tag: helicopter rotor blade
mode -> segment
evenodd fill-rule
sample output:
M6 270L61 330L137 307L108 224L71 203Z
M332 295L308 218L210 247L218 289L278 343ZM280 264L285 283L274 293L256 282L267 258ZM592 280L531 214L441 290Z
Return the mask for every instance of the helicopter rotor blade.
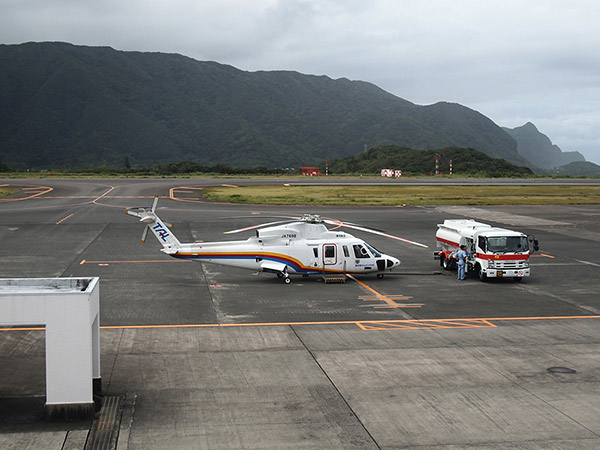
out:
M424 248L428 248L428 246L420 243L389 234L378 230L368 228L351 223L334 220L325 219L324 222L331 224L358 230L385 237L397 240L414 245Z
M297 220L301 220L302 218L298 216L275 215L265 215L257 213L257 214L243 216L239 216L221 217L221 219L239 219L256 218L283 219L287 219L291 221Z
M147 225L144 229L141 240L142 243L146 243L145 242L148 232L149 227Z
M312 214L306 214L301 217L279 216L259 216L263 217L285 218L286 220L272 222L260 224L224 232L224 234L232 234L255 229L291 222L299 221L313 223L322 223L332 225L337 228L344 227L366 232L392 239L397 240L424 248L428 248L428 246L420 243L386 233L384 231L365 227L349 222L344 222L337 219L327 218ZM246 216L254 218L258 216Z
M269 226L285 223L289 223L295 221L294 219L290 220L288 220L290 219L282 221L278 221L251 226L238 229L235 230L225 231L224 234L233 234L250 230Z
M154 214L158 201L159 197L156 195L154 198L151 208L151 212L153 212Z

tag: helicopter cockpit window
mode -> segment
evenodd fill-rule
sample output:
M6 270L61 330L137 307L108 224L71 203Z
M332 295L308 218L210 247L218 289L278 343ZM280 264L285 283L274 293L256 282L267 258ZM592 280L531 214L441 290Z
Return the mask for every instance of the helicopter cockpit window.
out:
M382 256L380 252L372 246L366 243L365 244L365 245L376 258L378 258Z
M354 244L353 247L354 253L356 258L370 258L370 256L366 248L359 244Z
M318 258L318 248L316 247L313 248L313 253L315 258Z

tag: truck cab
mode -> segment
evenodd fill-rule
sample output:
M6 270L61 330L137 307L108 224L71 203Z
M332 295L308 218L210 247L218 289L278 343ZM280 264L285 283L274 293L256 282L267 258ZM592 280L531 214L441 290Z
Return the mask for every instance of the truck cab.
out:
M530 269L529 264L530 250L528 236L519 232L498 228L491 228L478 234L474 243L474 251L469 259L469 269L475 272L482 281L488 278L512 277L515 281L519 281L526 276L530 276Z

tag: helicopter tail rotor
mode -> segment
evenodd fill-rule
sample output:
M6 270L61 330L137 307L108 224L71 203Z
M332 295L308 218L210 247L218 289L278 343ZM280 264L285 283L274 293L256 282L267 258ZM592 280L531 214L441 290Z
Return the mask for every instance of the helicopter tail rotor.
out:
M138 217L142 223L146 225L143 232L141 241L145 242L149 229L154 234L157 239L163 246L163 251L168 254L175 253L180 246L179 240L166 228L172 228L173 225L162 221L155 213L158 201L158 196L155 196L151 207L135 207L126 209L126 214Z

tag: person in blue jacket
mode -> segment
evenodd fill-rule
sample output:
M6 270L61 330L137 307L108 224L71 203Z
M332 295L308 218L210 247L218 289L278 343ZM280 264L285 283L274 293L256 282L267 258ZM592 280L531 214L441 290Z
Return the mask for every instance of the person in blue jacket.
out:
M465 280L466 278L465 270L466 264L466 258L470 253L467 249L466 245L461 245L459 250L456 252L455 256L457 260L458 272L458 280Z

